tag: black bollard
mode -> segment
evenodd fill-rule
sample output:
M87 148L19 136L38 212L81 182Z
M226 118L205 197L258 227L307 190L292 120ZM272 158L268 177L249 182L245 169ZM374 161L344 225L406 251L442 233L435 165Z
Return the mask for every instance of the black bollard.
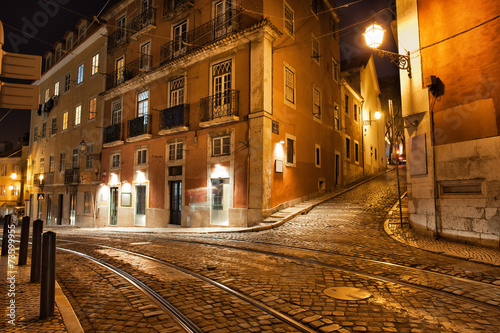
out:
M29 233L30 221L30 217L26 216L22 219L21 239L20 242L20 246L18 262L18 266L26 265L28 252Z
M11 222L11 217L10 215L6 215L4 218L3 232L2 243L1 256L6 256L8 253L8 241L9 229Z
M55 266L56 244L56 234L50 231L43 234L42 257L41 285L40 300L40 319L44 319L54 315L55 289Z
M32 248L31 263L31 275L30 282L39 282L40 280L41 257L41 253L43 225L43 220L35 220L33 224Z

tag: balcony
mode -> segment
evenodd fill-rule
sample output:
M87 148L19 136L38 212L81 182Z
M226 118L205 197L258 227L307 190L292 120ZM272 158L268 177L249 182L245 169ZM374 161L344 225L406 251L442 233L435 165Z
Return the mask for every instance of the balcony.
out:
M123 67L107 75L106 80L106 90L112 89L122 83L133 78L143 72L150 71L153 61L152 56L143 54L137 59L127 64Z
M182 104L176 106L165 109L161 111L160 116L159 135L165 135L189 130L189 104Z
M192 52L229 35L240 30L240 16L236 10L226 12L226 13L178 37L162 46L160 52L160 65L164 65L174 60Z
M128 121L128 129L127 142L134 142L143 140L148 139L152 137L152 115L147 115L132 119Z
M124 143L123 138L123 123L118 123L104 128L103 139L103 146L106 147L112 147L114 146L121 145Z
M116 30L108 36L108 43L107 48L109 54L113 49L114 49L120 45L122 43L126 42L127 33L127 29L119 28Z
M227 90L205 98L200 99L200 127L208 127L213 125L231 122L239 120L239 91L235 90Z
M130 38L134 40L156 28L156 9L152 7L148 7L143 10L143 12L134 18L128 26L128 30L131 34Z
M79 172L79 168L74 168L70 169L66 169L65 171L64 184L78 184L79 182L79 177L80 173Z
M164 4L163 17L166 20L171 20L177 16L178 15L185 12L194 5L194 0L163 0Z

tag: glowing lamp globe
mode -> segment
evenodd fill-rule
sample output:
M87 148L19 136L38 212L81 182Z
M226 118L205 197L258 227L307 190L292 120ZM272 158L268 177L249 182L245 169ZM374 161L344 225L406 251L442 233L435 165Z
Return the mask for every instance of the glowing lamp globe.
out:
M381 117L381 113L382 112L376 111L374 115L375 119L380 119Z
M372 24L366 28L365 32L363 35L365 38L367 45L371 48L376 48L380 46L382 42L384 33L385 31L380 25L376 24Z

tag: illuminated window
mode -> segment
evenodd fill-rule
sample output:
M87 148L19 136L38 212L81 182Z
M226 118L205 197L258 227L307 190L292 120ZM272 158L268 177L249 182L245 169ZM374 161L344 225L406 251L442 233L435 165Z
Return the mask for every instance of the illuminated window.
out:
M89 101L89 120L95 119L96 117L96 110L97 98L95 97Z
M62 129L63 131L67 130L68 126L68 112L66 112L68 111L64 112L63 116L63 120Z
M78 125L80 125L81 121L81 105L78 105L75 109L75 126Z
M82 65L78 66L77 73L77 84L81 84L83 82L84 70L84 64L80 64Z
M59 96L59 81L57 81L54 86L54 94L55 96Z
M92 58L91 63L91 77L99 72L99 54L95 54Z
M49 88L48 88L45 90L44 103L47 103L50 98L50 95Z
M147 90L138 94L137 109L138 118L143 116L146 117L148 113L148 109L149 91Z
M120 168L120 158L121 156L118 152L117 154L113 154L111 158L112 162L111 168Z

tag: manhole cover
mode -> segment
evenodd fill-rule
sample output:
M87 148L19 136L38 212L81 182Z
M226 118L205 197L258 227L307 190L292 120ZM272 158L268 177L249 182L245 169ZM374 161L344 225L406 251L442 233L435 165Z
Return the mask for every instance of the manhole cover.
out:
M324 293L328 296L336 299L353 301L362 300L368 298L372 296L368 291L357 288L351 287L333 287L324 290Z

